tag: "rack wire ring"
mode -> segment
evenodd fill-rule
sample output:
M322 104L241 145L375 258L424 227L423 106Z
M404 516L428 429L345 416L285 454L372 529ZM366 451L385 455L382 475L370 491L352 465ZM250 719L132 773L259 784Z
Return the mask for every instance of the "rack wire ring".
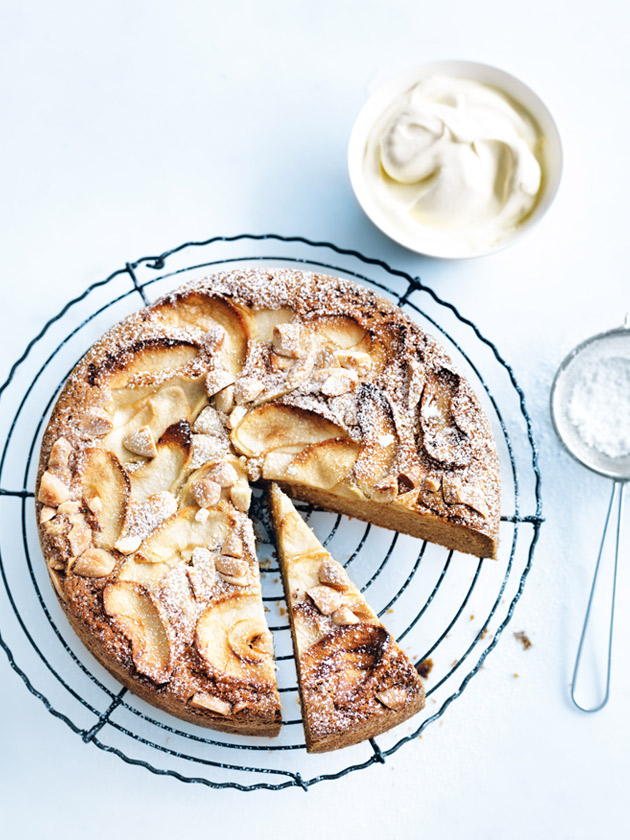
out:
M8 642L0 634L0 644L6 652L10 665L31 692L41 700L50 713L62 720L87 743L95 744L98 748L115 754L127 763L142 766L158 775L168 775L189 783L198 783L214 788L230 787L245 790L300 787L306 790L319 781L334 779L377 762L382 763L405 743L418 737L428 724L442 716L452 701L461 694L496 644L513 611L525 583L542 522L542 512L537 454L523 394L510 367L504 362L495 346L482 336L474 324L462 316L453 305L440 299L433 290L405 272L392 268L382 261L326 242L313 242L303 237L287 237L276 234L243 234L231 237L214 237L204 241L186 243L158 256L144 257L90 286L81 295L70 301L42 329L12 366L6 381L0 388L0 402L16 380L18 370L45 349L46 336L67 316L74 317L73 309L97 292L114 287L120 279L129 282L131 287L118 296L107 296L105 305L90 312L89 316L63 337L58 347L45 361L28 385L24 394L18 393L18 408L12 420L0 461L0 503L16 502L20 505L23 550L33 589L45 620L44 629L50 634L51 628L68 661L95 685L106 704L102 707L88 701L66 681L47 658L42 643L35 639L23 617L9 581L9 575L16 567L6 567L0 551L0 571L9 602L23 636L53 679L88 712L91 718L89 727L76 722L70 715L55 706L20 666ZM136 730L146 726L153 732L167 733L166 742L171 737L217 750L244 750L286 756L301 756L304 750L303 742L273 744L227 743L216 738L199 736L197 727L173 728L171 718L155 719L136 704L132 696L118 685L108 686L92 662L86 665L87 656L74 653L63 632L59 629L49 607L39 585L37 570L30 561L28 532L32 528L26 503L34 496L28 482L44 421L66 377L62 377L40 415L30 442L23 482L4 487L4 476L8 453L14 440L17 422L50 365L64 345L71 343L86 325L108 312L110 308L138 294L145 305L149 300L147 292L186 273L227 264L249 263L254 261L277 262L329 270L333 273L350 276L394 297L401 306L409 308L416 318L425 318L431 326L448 339L477 374L476 366L457 341L452 339L440 323L446 314L482 344L502 369L512 388L524 422L524 435L533 485L531 498L532 512L523 514L519 506L519 470L525 471L520 462L517 468L513 439L491 390L479 373L479 378L499 422L514 482L514 513L502 516L502 525L514 527L509 552L506 556L505 571L489 613L450 670L428 688L427 697L434 695L441 703L433 714L426 714L419 726L387 747L371 740L368 757L334 772L324 772L306 779L304 771L280 765L251 767L186 753L169 747L155 736L150 740ZM422 623L441 597L452 566L452 552L447 552L445 560L440 559L433 564L435 578L420 608L397 636L401 642ZM464 612L477 593L484 566L481 561L476 561L467 589L435 641L425 649L419 661L437 653L452 629L460 626ZM432 548L423 543L412 559L409 570L397 591L388 595L378 615L390 612L394 604L400 605L424 568L432 564L426 560ZM157 277L151 274L163 270L168 262L198 249L239 247L244 240L250 244L250 254L244 257L236 252L230 252L222 258L180 267ZM283 781L271 783L262 780L248 786L235 780L219 781L181 771L182 761L187 768L191 762L226 774L248 772L266 778L272 775L281 777ZM147 748L150 756L165 756L176 761L178 766L159 767L156 759L130 755L118 746L99 737L104 730L113 731ZM360 588L373 592L388 577L381 575L396 548L399 534L389 534L390 543L383 546L383 558L372 568L365 568L366 579ZM372 543L377 539L379 530L363 523L345 564L354 563L361 554L370 534ZM326 544L338 542L346 525L346 518L329 514L324 533L319 535ZM531 536L529 544L519 544L519 533L526 524ZM463 664L478 654L479 658L459 682ZM277 249L273 255L252 253L258 247L266 248L273 242ZM120 711L137 724L131 729L116 719ZM310 259L291 253L293 248L308 250L319 259ZM345 264L340 266L318 258L331 253ZM499 606L513 583L505 614L500 614ZM284 728L296 730L301 722L301 718L288 720ZM269 578L279 570L273 564L264 569L264 578ZM519 575L514 573L517 547L522 568ZM288 624L282 622L273 628L278 633L288 630ZM426 310L433 305L441 316L437 320ZM307 518L319 515L308 505L304 510ZM292 685L281 688L288 695L297 692ZM429 307L417 305L420 296L429 301ZM490 627L493 632L487 645L483 640ZM293 660L290 654L278 657L281 662ZM264 513L259 513L260 524L264 531ZM271 603L278 598L272 594L265 599ZM282 248L288 251L278 256ZM498 623L491 628L493 618ZM449 694L451 684L456 689Z

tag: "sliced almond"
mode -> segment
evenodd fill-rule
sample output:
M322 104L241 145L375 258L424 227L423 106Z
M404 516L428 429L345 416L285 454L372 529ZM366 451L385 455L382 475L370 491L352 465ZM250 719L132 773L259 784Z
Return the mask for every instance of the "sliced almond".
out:
M69 462L69 458L72 452L73 448L69 441L63 437L59 437L52 447L49 458L48 466L48 470L52 472L58 473L67 471Z
M87 499L85 499L85 503L89 510L93 513L98 517L102 513L103 509L103 505L102 501L98 495L94 495Z
M46 562L49 569L58 572L65 571L66 567L62 561L52 558Z
M247 561L228 555L221 555L216 558L215 563L216 568L222 575L235 576L243 576L248 574L249 568Z
M230 488L230 499L235 508L242 512L246 513L249 509L251 502L252 494L252 490L246 482L239 482Z
M225 428L218 412L213 406L206 406L197 417L192 426L192 432L200 434L210 434L221 437L226 434Z
M234 387L234 399L237 405L245 404L254 401L264 390L264 384L259 378L251 377L243 377L237 381Z
M45 471L41 478L38 496L38 500L47 506L56 507L69 499L71 494L69 489L59 478L48 471Z
M405 706L408 700L408 693L402 686L395 686L376 693L375 696L382 704L394 711L399 711Z
M359 623L358 617L346 606L342 606L332 613L331 617L334 624L338 626L345 626Z
M197 547L192 551L191 561L192 565L186 569L193 591L194 596L197 601L204 601L209 597L216 579L215 556L213 553L202 547Z
M157 454L157 447L150 427L146 424L134 432L125 436L122 442L124 446L128 451L146 458L153 459Z
M198 546L193 549L191 556L192 565L203 565L211 562L214 566L214 555L209 550L202 546Z
M63 514L69 516L73 516L79 513L80 509L80 505L77 501L73 500L69 500L62 503L57 509L57 514Z
M45 522L43 526L47 535L52 539L56 539L67 535L70 529L70 524L68 518L64 516L55 516L55 517Z
M99 437L107 434L113 430L113 422L106 412L101 410L92 410L83 416L79 424L80 430L87 435Z
M364 378L371 372L373 364L370 355L364 351L354 350L338 350L335 354L342 367L353 370L360 378Z
M269 364L271 369L274 373L283 372L291 368L294 363L294 359L276 353L272 351L269 356Z
M192 706L201 709L210 711L223 716L229 716L232 712L232 704L214 695L204 692L196 692L188 702Z
M103 549L89 548L74 561L72 568L72 572L84 577L96 578L105 577L113 572L116 562L114 556Z
M358 383L358 376L354 370L340 369L334 370L323 380L321 387L321 392L326 396L335 397L350 392L355 388Z
M209 397L213 397L231 386L235 380L235 376L225 369L219 368L208 372L205 379L205 388Z
M318 578L320 583L328 586L340 591L346 591L350 585L350 580L343 566L331 557L327 557L322 561L318 571Z
M128 534L124 536L119 537L114 546L116 550L125 555L129 555L134 553L141 547L143 540L139 535Z
M326 585L320 585L306 589L306 594L310 597L317 608L323 615L330 615L337 611L342 605L342 595L337 591Z
M192 434L192 446L187 467L192 470L197 469L209 462L219 460L225 456L228 446L228 441L213 435L199 434Z
M223 387L215 393L213 403L216 409L226 414L230 412L234 406L234 386L231 384L226 387ZM206 380L206 385L207 385L210 374L208 374L208 378Z
M248 575L233 576L225 574L222 574L223 581L233 586L244 588L248 587L250 585L251 581Z
M302 325L294 323L284 323L276 326L273 330L272 342L274 350L279 355L295 359L299 358L303 358L307 355L310 348L310 336L306 330Z
M243 406L238 405L230 413L227 422L228 427L231 429L236 429L239 424L240 424L247 414L247 409Z
M212 507L220 502L221 496L221 488L219 484L209 479L203 479L194 483L191 488L191 494L194 501L202 508Z
M425 477L423 482L422 489L430 493L436 493L440 490L441 484L441 478L438 474L432 473L428 473Z
M49 571L49 575L54 588L60 600L65 601L66 599L66 595L63 586L63 579L59 573L62 569L57 569L52 565L50 563L48 567Z
M238 480L238 474L234 467L228 462L222 462L212 467L208 474L208 478L222 487L232 487Z
M346 594L343 599L343 605L349 609L362 621L373 621L376 617L363 598L357 594Z
M202 342L205 349L210 353L214 354L223 346L228 336L226 329L219 324L218 324L207 327L209 328L204 332Z
M394 500L398 494L398 484L392 477L388 477L375 485L369 493L370 498L377 502L388 503Z
M92 544L92 531L81 514L71 517L72 527L68 534L68 540L72 556L76 557L82 554Z
M225 541L220 552L224 556L238 558L243 557L243 544L241 539L235 534L230 534ZM226 569L224 570L229 574L240 574L245 572Z

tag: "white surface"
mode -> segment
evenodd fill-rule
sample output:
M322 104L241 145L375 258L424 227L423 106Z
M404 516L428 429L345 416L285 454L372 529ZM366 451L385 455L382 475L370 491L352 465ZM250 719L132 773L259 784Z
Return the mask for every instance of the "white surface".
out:
M4 830L9 837L94 837L207 833L225 836L387 836L588 838L617 836L626 819L623 798L630 775L628 706L630 681L625 663L630 637L628 567L621 562L611 699L605 710L588 717L570 706L568 686L609 493L608 480L585 472L555 442L548 414L548 394L555 367L571 348L589 334L619 325L630 306L626 265L629 113L625 107L630 60L626 45L629 10L611 2L591 4L532 2L517 12L499 0L428 5L416 2L216 3L62 2L4 5L0 34L2 142L0 381L28 340L66 300L127 261L208 235L274 231L325 239L364 251L418 275L456 305L496 342L525 390L541 453L545 526L525 590L512 622L479 676L419 742L405 746L385 764L303 791L241 793L211 790L153 776L84 744L29 693L2 656L0 779ZM549 214L529 236L506 251L473 261L437 262L415 256L384 239L363 216L349 188L345 162L348 133L362 102L379 81L406 64L444 58L479 60L501 67L529 84L547 104L558 123L565 151L564 181ZM534 645L526 652L511 634L525 629Z

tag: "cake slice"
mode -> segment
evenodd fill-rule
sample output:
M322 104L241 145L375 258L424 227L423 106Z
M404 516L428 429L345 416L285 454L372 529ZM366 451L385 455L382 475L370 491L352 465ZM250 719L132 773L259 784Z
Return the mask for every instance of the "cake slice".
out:
M275 483L271 485L270 496L280 562L288 607L297 665L307 750L314 753L329 751L352 745L380 734L410 717L424 707L425 695L417 671L347 575L345 569L327 552L301 517L288 497Z

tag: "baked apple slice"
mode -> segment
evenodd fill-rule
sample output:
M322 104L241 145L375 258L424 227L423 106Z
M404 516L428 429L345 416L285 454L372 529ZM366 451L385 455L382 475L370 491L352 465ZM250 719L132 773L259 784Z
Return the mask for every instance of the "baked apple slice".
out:
M89 448L84 452L79 465L79 477L83 499L93 515L96 525L94 532L94 540L96 547L108 550L112 549L120 535L131 493L129 478L115 454L99 448Z
M214 364L230 372L235 380L239 374L245 359L250 332L246 318L237 305L226 299L195 290L186 290L176 295L173 299L155 305L153 311L168 325L184 328L195 327L212 336Z
M288 483L328 490L343 481L352 471L361 449L359 444L347 438L342 439L334 438L322 442L308 445L296 455L272 452L266 457L263 467L263 475L264 479L284 481Z
M156 447L156 456L145 462L131 473L130 479L133 498L138 501L143 501L156 493L174 490L181 478L184 465L188 458L192 439L190 427L186 420L181 420L168 428L160 438Z
M195 645L202 658L214 671L244 680L253 678L257 681L273 682L274 675L273 641L265 620L263 605L259 595L249 593L237 595L207 609L201 616L197 624Z
M249 456L259 456L271 451L298 452L309 445L333 438L345 437L346 433L338 426L314 412L291 406L268 404L259 407L248 413L231 434L232 443L239 453Z
M347 575L345 569L324 549L295 509L291 500L273 483L270 491L272 512L296 656L307 748L308 752L323 752L354 744L382 733L418 712L424 705L425 695L417 671Z
M178 382L174 381L148 394L144 391L128 393L124 388L119 392L114 392L113 398L117 406L112 415L113 428L103 440L104 446L117 455L121 462L138 461L138 455L149 460L155 457L155 445L170 427L182 421L189 421L201 407L205 399L205 390L202 382ZM144 451L139 451L140 445L144 445Z
M197 546L208 549L218 549L226 541L231 529L230 515L221 509L208 510L208 515L201 519L197 516L198 508L191 506L182 509L156 529L150 537L146 539L136 554L136 561L147 563L167 563L187 558Z
M157 602L144 587L132 582L116 582L106 585L103 594L103 604L106 614L111 617L113 624L131 641L133 662L137 670L159 684L167 682L170 678L173 669L171 635L168 623Z

